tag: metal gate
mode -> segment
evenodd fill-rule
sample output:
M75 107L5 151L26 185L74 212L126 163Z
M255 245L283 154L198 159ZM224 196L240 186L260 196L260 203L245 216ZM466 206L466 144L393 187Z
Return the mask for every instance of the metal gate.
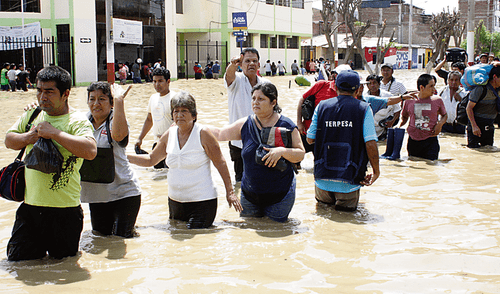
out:
M6 62L17 64L23 64L23 55L25 56L26 68L31 68L30 80L35 81L36 73L44 67L51 65L58 65L65 69L71 74L73 81L73 85L75 85L74 62L74 40L72 36L69 41L64 42L60 41L59 43L54 36L40 40L35 37L31 38L18 38L0 37L0 60L2 64Z
M189 43L187 41L184 43L177 43L178 50L177 73L178 79L194 77L194 67L196 60L204 68L205 65L218 60L223 72L228 62L228 42L222 43L215 41L198 41L195 43Z

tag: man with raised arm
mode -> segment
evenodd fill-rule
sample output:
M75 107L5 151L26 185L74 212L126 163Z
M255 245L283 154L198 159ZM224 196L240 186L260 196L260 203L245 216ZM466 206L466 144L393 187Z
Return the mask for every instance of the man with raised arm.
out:
M230 124L244 117L253 114L251 103L252 97L251 92L253 87L264 82L269 82L268 80L257 75L257 71L260 67L260 57L258 51L254 48L245 48L239 56L232 58L230 63L227 68L224 77L225 87L227 88L228 96L229 120ZM241 156L242 143L241 140L235 141L234 140L229 142L230 153L231 159L234 163L235 181L241 181L243 170L243 162ZM242 72L237 72L238 66L242 68Z

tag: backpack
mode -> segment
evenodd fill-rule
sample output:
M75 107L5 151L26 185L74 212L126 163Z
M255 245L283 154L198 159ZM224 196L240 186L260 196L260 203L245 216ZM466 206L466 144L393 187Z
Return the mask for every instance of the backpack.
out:
M457 105L456 116L456 120L458 124L462 125L467 126L469 120L466 112L466 108L468 104L469 100L469 96L471 92L470 92L464 97L463 97L461 101ZM482 92L477 103L483 99L486 95L488 91L487 90L486 86L481 86L482 90Z
M476 86L483 86L487 84L489 79L489 74L494 65L486 64L476 64L476 65L468 67L464 70L464 73L461 79L461 83L466 91L470 91Z

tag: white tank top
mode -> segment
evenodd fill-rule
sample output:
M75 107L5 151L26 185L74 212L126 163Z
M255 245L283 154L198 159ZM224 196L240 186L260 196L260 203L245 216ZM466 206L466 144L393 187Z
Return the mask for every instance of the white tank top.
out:
M178 134L178 126L170 128L168 141L166 150L167 154L166 160L169 170L167 179L168 183L168 194L171 199L178 202L197 202L217 198L217 192L212 180L211 173L211 162L204 149L201 143L200 134L203 126L195 122L189 138L181 150L179 147Z

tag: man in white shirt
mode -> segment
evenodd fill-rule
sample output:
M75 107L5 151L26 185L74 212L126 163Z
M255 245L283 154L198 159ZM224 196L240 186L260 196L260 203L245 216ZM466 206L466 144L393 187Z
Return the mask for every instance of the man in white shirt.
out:
M153 94L150 98L148 106L148 113L140 134L136 142L135 147L136 153L140 153L143 139L151 129L153 129L154 141L153 150L163 133L168 130L173 122L171 112L170 102L175 93L169 89L170 81L170 74L169 70L162 67L158 67L153 70L153 85L157 93ZM167 167L164 160L163 160L154 167L156 168L163 168Z
M406 88L403 83L396 81L396 80L393 76L393 65L388 63L381 65L381 74L383 78L381 82L380 89L390 92L392 95L396 96L404 94L407 92Z
M257 71L260 67L260 57L258 51L254 48L247 48L242 51L241 56L233 57L227 68L224 76L225 86L227 88L228 96L229 120L230 124L241 118L246 117L253 114L251 103L252 97L251 92L253 87L264 82L270 82L266 79L262 78L257 75ZM242 141L229 141L231 159L234 163L235 177L236 181L241 181L243 170L243 162L241 157ZM241 67L242 72L237 72L238 67Z
M448 85L446 86L438 92L442 99L444 103L446 109L447 115L447 122L443 125L442 130L444 132L461 134L465 134L465 126L461 125L456 122L456 115L457 105L467 93L460 85L460 81L462 74L458 71L451 71L448 76Z
M282 61L278 61L277 68L278 66L278 71L280 76L284 76L286 71L285 66L283 63L280 62Z

